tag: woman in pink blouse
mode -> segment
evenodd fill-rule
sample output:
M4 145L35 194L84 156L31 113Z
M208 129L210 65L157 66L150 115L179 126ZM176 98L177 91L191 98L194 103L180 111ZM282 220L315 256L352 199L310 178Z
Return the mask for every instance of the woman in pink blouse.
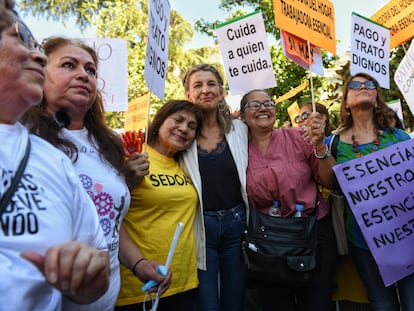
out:
M319 311L330 310L332 292L336 258L336 244L335 237L328 212L328 206L317 189L317 185L322 183L318 174L318 161L313 152L313 145L303 140L303 128L291 128L275 129L275 105L268 93L263 90L253 90L243 96L240 106L241 118L249 126L249 136L247 180L247 190L252 208L256 208L263 213L268 213L273 201L279 200L282 217L293 217L296 203L302 203L305 207L303 214L305 217L313 212L316 200L321 200L317 212L318 225L317 264L317 278L312 286L304 287L292 287L281 285L257 282L258 300L258 305L262 305L263 310L282 310L287 311L294 310Z

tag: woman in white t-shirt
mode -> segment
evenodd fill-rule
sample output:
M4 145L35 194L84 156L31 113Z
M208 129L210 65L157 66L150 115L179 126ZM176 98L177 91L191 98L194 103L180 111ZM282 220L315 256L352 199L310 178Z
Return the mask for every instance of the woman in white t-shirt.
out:
M104 237L92 204L75 175L72 164L65 155L40 138L29 134L25 127L18 122L24 112L41 101L45 76L46 57L39 51L39 47L28 27L0 3L0 71L2 75L0 82L0 177L0 193L2 204L0 211L0 295L1 299L0 310L61 310L64 300L80 303L89 303L99 298L108 288L109 261ZM9 200L4 200L18 169L19 165L26 153L29 149L27 164L14 192Z

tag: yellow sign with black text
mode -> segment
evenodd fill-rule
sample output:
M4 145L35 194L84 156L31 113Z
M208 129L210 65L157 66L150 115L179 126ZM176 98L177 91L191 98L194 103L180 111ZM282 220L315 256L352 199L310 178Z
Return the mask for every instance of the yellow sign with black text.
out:
M131 101L128 105L128 109L125 113L125 118L124 131L132 131L140 129L146 128L148 123L148 110L150 97L148 93L147 95L142 96Z
M335 23L334 20L334 5L328 0L273 0L275 23L277 27L298 36L303 39L308 41L314 45L324 49L335 55L336 51Z
M370 19L390 29L390 49L394 48L398 46L408 40L412 38L414 33L414 0L392 0L373 15Z

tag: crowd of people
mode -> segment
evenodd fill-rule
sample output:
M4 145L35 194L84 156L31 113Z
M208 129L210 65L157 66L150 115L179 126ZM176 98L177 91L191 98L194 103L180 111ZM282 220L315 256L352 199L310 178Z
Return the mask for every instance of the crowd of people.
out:
M275 104L267 90L253 89L242 96L239 116L233 115L227 102L224 79L217 68L209 64L198 64L189 68L183 77L183 99L170 99L156 113L147 129L147 140L142 151L126 155L121 136L105 124L102 96L98 88L98 58L95 50L79 40L57 37L48 38L39 46L30 30L13 10L14 1L0 2L0 68L3 76L0 82L0 135L2 143L0 150L0 242L1 310L150 310L154 307L161 311L181 310L196 311L241 311L245 310L334 311L333 294L339 288L350 286L337 280L343 258L339 258L327 197L331 189L341 189L333 170L334 165L346 162L409 139L395 115L384 102L378 82L368 74L358 73L345 81L340 111L340 127L333 129L328 110L320 103L304 102L295 121L299 127L275 128ZM242 254L242 243L252 209L268 215L274 201L278 201L280 217L293 217L298 201L305 206L301 216L317 215L317 231L315 281L307 287L274 283L252 278ZM414 311L414 273L389 286L385 286L375 260L348 204L345 214L346 231L354 276L358 279L371 311ZM175 248L169 269L162 271L173 243ZM334 156L329 148L333 136L339 137ZM183 225L179 240L172 241L178 223Z

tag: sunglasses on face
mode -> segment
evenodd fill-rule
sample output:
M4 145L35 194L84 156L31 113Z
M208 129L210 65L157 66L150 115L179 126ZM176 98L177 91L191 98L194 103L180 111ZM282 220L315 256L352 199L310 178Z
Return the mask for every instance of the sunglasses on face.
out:
M274 109L275 105L275 103L271 100L267 100L263 102L255 101L251 101L246 104L245 109L257 110L263 105L266 109L270 109L268 110Z
M308 111L305 111L300 114L301 115L296 116L294 120L296 124L302 123L303 122L308 119L310 114L312 113Z
M377 88L377 84L374 81L368 80L364 82L356 81L351 81L348 83L348 87L351 89L355 90L359 90L363 84L367 89L368 89L372 90Z
M18 37L22 42L25 47L30 50L34 49L38 49L39 51L43 52L40 44L36 41L31 32L25 24L19 21L17 21L15 25L15 30Z

